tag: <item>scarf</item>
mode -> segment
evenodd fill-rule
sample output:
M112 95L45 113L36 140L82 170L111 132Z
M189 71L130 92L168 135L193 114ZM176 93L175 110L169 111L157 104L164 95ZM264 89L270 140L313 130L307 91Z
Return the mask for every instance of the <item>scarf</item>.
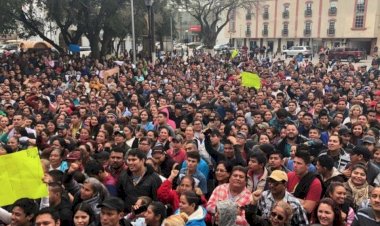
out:
M360 206L361 203L369 198L368 193L369 195L369 186L367 182L367 181L361 186L357 186L353 184L351 179L350 178L347 182L352 191L353 201L356 206Z

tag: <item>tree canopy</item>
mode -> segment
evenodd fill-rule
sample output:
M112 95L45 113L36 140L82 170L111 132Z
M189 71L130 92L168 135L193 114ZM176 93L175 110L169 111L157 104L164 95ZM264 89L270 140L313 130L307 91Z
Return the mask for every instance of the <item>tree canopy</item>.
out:
M182 7L191 15L196 19L201 27L200 37L205 45L209 48L211 48L215 45L217 37L222 30L228 23L230 20L230 16L233 10L241 7L245 8L249 8L258 7L258 2L261 0L173 0L174 2Z
M38 36L52 45L59 51L64 52L65 48L54 42L47 33L46 29L52 29L60 33L63 40L66 45L80 43L81 37L85 36L89 41L92 53L96 58L107 54L111 52L113 48L112 43L116 38L123 39L131 33L131 19L130 0L11 0L0 0L0 10L3 12L0 16L0 33L9 33L14 32L23 38L27 38L33 36ZM147 27L146 10L144 1L135 0L135 16L136 38L147 34ZM170 34L170 29L163 29L169 26L166 19L157 19L154 24L159 28L158 36L166 35ZM160 15L168 14L168 9L165 7L156 7L155 12ZM164 6L168 0L156 0L155 5L160 6ZM50 28L45 25L50 22L54 26Z

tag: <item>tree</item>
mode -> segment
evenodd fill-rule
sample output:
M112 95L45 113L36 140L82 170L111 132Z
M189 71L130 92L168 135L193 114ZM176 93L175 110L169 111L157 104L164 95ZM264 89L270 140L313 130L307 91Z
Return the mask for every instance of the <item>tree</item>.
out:
M174 0L174 2L185 9L191 15L196 19L201 27L201 31L199 35L206 47L211 48L215 45L217 37L222 30L228 23L230 20L230 16L233 11L234 10L241 7L246 8L258 7L258 2L261 0Z

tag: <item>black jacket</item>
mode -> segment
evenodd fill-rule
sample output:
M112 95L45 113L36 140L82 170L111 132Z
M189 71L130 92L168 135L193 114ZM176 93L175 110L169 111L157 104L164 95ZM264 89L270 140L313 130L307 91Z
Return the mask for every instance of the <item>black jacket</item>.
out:
M139 196L147 196L153 199L153 200L157 200L157 195L156 193L162 182L160 178L157 173L155 173L153 169L150 165L146 165L146 171L144 175L138 183L134 186L132 173L129 169L126 171L122 172L119 178L119 181L117 185L117 189L118 197L124 200L127 212L131 212L131 206L134 205L137 200Z
M280 140L276 147L278 151L279 150L282 153L283 157L290 157L290 154L291 153L287 152L286 148L287 138L284 138ZM296 140L296 144L306 143L304 142L308 141L300 136L297 136Z

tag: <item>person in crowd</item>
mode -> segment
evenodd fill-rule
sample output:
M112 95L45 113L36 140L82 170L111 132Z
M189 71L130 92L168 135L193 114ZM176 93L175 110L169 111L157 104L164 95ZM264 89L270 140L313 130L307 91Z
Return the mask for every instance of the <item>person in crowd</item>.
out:
M36 213L35 221L35 225L38 226L48 225L51 226L60 226L61 223L59 214L53 209L48 207L47 207L40 210Z
M96 216L90 205L89 205L85 203L81 203L74 208L74 213L73 218L74 226L95 226L96 224Z
M178 215L172 215L168 217L164 220L162 225L165 226L185 226L188 220L188 215L185 213L183 212Z
M37 212L38 210L38 205L34 202L36 201L26 198L22 198L17 200L13 203L11 210L11 220L10 225L13 226L32 226Z
M344 183L347 193L347 197L351 202L354 209L356 211L363 201L367 200L370 196L373 187L367 183L367 171L366 167L362 164L357 164L352 167L352 169L350 177L347 182Z
M322 184L320 180L316 176L314 173L308 172L308 164L310 164L310 155L307 151L299 150L295 153L294 164L294 171L288 173L288 179L287 188L288 192L292 193L295 197L299 199L302 205L307 212L307 213L311 214L314 210L317 204L321 197L322 193Z
M342 218L345 223L347 226L351 225L353 221L355 216L355 212L351 206L350 208L350 204L346 197L346 188L345 188L343 183L339 182L332 182L328 187L327 192L326 190L325 196L330 198L339 206L341 213Z
M232 198L237 204L239 208L244 207L250 203L251 199L251 193L246 187L247 175L247 171L244 167L240 166L236 166L232 169L232 173L228 183L220 185L214 189L208 201L207 206L207 211L212 214L215 214L216 210L216 206L219 201L227 200ZM240 209L239 214L236 220L236 225L248 225L248 224L245 218L245 213L244 209Z
M281 200L281 201L276 202L273 207L270 211L269 214L269 218L263 219L265 218L262 218L256 214L256 209L254 205L247 206L246 211L246 216L247 220L251 226L288 226L293 225L291 222L293 211L291 205L286 202Z
M343 222L340 212L340 210L336 203L331 199L329 198L323 198L319 203L316 209L316 213L317 217L316 224L313 224L313 226L340 226L344 225Z
M125 204L125 208L130 212L132 205L136 202L138 197L143 196L147 196L153 199L153 200L157 200L157 196L156 192L158 188L161 184L161 180L150 165L145 164L146 159L146 155L141 151L137 149L131 149L127 155L127 160L128 170L122 172L119 178L119 181L117 185L117 190L118 196L124 200Z
M100 203L97 207L100 208L100 212L99 216L100 220L99 224L96 225L100 226L133 226L129 222L124 219L124 214L125 208L123 200L117 197L108 197Z
M186 223L186 226L206 226L205 221L205 219L207 212L200 204L201 201L199 196L195 193L191 191L187 191L182 194L180 198L180 204L179 208L176 212L176 214L185 213L188 215L188 219Z
M370 226L379 224L380 220L380 187L378 186L373 189L371 193L370 198L371 207L364 208L359 210L355 216L355 218L352 224L352 226Z
M327 150L322 150L318 157L320 157L324 155L328 155L333 158L334 162L334 166L341 172L342 172L346 169L345 168L350 161L350 157L348 153L343 149L342 148L342 138L337 135L333 135L329 137L328 145L327 146Z
M322 194L325 194L326 189L329 187L332 182L345 182L346 179L345 176L334 167L334 161L331 156L325 155L323 155L318 158L316 166L318 174L322 180L322 184L323 188Z
M167 210L166 209L165 205L160 202L153 201L148 207L146 212L145 213L145 222L147 226L161 226L163 221L166 217Z
M200 188L203 194L207 194L207 181L205 177L198 169L198 165L200 162L200 158L201 160L199 153L194 151L190 151L192 152L187 152L187 158L186 162L187 164L186 168L182 168L179 173L178 180L181 180L185 175L190 176L195 179L196 186Z

